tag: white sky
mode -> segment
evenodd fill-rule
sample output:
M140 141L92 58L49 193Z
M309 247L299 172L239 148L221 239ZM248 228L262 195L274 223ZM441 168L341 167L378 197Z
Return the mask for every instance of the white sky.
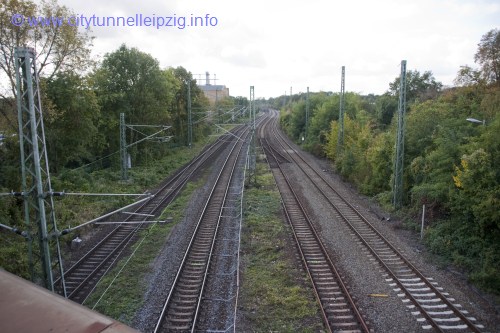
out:
M500 25L500 0L494 0L320 0L298 1L246 0L154 0L150 1L122 0L58 0L78 14L88 16L134 16L139 13L145 16L185 16L189 19L191 15L216 17L219 23L214 27L165 27L158 29L151 27L93 27L94 43L94 55L102 57L105 53L114 51L123 43L130 47L136 47L158 59L162 67L182 66L194 74L209 72L217 77L217 83L229 87L231 96L249 96L249 85L255 85L255 97L275 97L291 92L305 92L308 85L311 91L340 91L341 66L346 66L346 91L381 94L400 73L400 61L406 59L408 70L432 71L436 79L446 85L451 85L461 65L475 66L473 58L482 35Z

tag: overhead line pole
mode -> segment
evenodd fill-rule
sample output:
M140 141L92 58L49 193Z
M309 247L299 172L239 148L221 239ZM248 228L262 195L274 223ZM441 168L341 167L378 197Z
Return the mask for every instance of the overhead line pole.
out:
M153 138L157 135L165 131L172 126L160 125L143 125L125 124L125 114L120 112L120 148L121 168L122 180L125 181L128 179L128 169L130 166L130 157L126 149L139 143ZM145 136L141 139L131 144L127 145L126 138L126 129L127 127ZM160 130L150 135L141 132L134 129L136 127L161 128ZM160 142L165 142L171 139L172 136L160 137Z
M120 146L121 168L121 177L124 181L128 179L128 157L126 141L126 132L125 115L124 113L120 113Z
M343 148L344 140L344 129L345 97L345 66L342 66L341 79L340 103L339 110L339 117L338 121L339 125L338 138L337 149L338 153L342 152Z
M396 139L394 167L393 197L393 206L397 209L402 206L403 190L403 172L404 150L404 126L405 120L406 98L406 60L401 60L401 69L399 91L398 120Z
M187 100L188 114L188 145L190 149L192 146L192 115L191 96L191 81L190 79L187 85L187 92L188 96Z
M249 170L250 168L249 180L249 184L256 184L256 151L255 124L256 124L255 119L255 111L254 90L254 86L250 86L250 113L252 124L252 129L250 153Z
M309 124L309 91L309 87L307 87L306 100L306 116L305 133L306 138L307 136Z
M22 178L22 194L24 202L24 214L28 245L28 260L32 281L42 285L51 291L55 291L54 280L54 273L58 271L61 277L61 289L66 297L65 285L59 239L54 210L53 191L51 186L42 112L35 50L31 48L17 47L15 51L15 63L18 117Z

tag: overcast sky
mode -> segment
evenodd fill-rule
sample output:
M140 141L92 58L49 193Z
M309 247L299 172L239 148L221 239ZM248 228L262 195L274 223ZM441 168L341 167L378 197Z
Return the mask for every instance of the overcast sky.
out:
M275 97L291 92L305 92L308 85L311 91L340 91L341 66L346 66L346 91L381 94L400 73L400 61L406 59L408 70L432 71L436 79L446 85L451 85L461 65L475 65L473 58L482 35L500 25L500 0L344 0L275 1L269 0L154 0L150 1L122 0L58 0L77 14L87 16L135 16L140 13L145 17L186 17L186 26L192 17L209 17L213 26L179 28L175 27L92 27L92 34L96 37L93 54L102 57L105 53L114 51L123 43L130 47L136 47L158 59L162 68L182 66L194 74L203 74L207 71L217 78L217 83L228 86L231 96L249 96L249 86L255 85L255 97Z

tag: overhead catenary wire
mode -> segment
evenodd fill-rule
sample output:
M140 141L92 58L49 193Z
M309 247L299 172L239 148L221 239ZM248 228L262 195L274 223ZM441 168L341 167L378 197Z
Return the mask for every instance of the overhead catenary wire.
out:
M146 195L150 197L151 193L144 193L140 194L130 193L92 193L72 192L63 192L62 191L61 196L69 195L78 196L144 196Z
M151 194L147 197L128 205L101 216L99 217L84 223L74 227L65 229L61 231L62 236L63 235L78 229L84 226L101 220L118 212L122 211L147 200L148 200L155 196Z

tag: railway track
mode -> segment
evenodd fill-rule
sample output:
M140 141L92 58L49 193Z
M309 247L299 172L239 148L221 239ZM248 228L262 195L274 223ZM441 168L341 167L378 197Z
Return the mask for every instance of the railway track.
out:
M54 282L55 288L60 294L65 294L70 299L82 305L100 280L109 270L120 256L136 239L137 232L144 227L143 221L156 218L167 205L177 196L194 174L205 165L225 147L231 135L226 133L220 137L189 163L178 171L155 190L153 197L134 208L129 214L118 214L115 218L128 223L120 224L109 232L107 236L100 241L77 262L64 272L64 278L66 293L64 293L60 277ZM242 127L234 132L243 131Z
M344 222L377 261L384 270L386 280L401 299L404 305L408 308L421 324L423 329L433 329L438 332L480 332L484 327L464 309L441 287L431 278L426 277L399 251L355 208L337 192L326 178L302 157L299 153L277 129L277 122L275 117L272 136L275 150L286 152L287 157L296 164L330 204L339 220Z
M330 258L328 253L292 186L287 176L279 165L290 161L270 146L265 137L261 137L260 140L265 152L281 195L285 214L290 224L304 267L313 286L314 293L320 307L320 311L326 328L328 332L370 332L368 325L362 316L335 266ZM269 121L261 128L261 136L269 124Z
M225 207L229 205L226 202L230 189L230 185L245 141L241 139L234 140L230 152L225 160L203 209L181 263L164 304L153 332L194 332L197 328L200 311L200 307L206 287L217 237L221 221L224 217ZM246 137L247 133L239 136Z

